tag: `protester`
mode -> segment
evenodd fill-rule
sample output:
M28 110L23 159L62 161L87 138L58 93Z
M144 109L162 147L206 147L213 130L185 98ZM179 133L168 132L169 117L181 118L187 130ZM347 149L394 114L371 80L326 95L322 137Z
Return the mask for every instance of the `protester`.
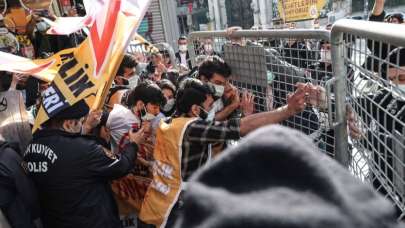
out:
M237 88L230 84L229 79L231 76L231 69L228 64L224 62L221 58L216 56L212 56L207 58L206 60L202 62L198 69L199 77L201 81L215 88L215 93L213 98L216 100L213 105L213 107L210 111L208 117L209 120L223 121L227 119L236 111L241 107L244 115L246 116L252 114L254 109L253 96L252 94L245 92L241 99ZM239 114L235 113L234 116Z
M176 54L176 58L178 63L183 66L185 66L189 69L192 69L192 66L189 53L188 51L187 42L187 37L183 36L181 36L178 40L178 46L179 50Z
M375 169L384 170L386 180L381 180L377 177L373 178L373 185L380 192L385 195L387 194L394 177L394 163L397 159L395 153L395 148L396 140L393 135L398 134L402 135L404 133L405 113L405 49L397 48L388 56L389 63L382 66L386 71L387 80L384 86L374 93L365 97L361 97L359 101L362 107L370 113L370 116L362 116L365 126L376 126L374 130L369 130L360 134L364 137L362 141L365 147L369 149L373 154L374 163L372 165Z
M110 130L112 139L112 149L115 153L119 153L125 146L129 142L125 139L129 130L139 130L144 122L151 122L160 112L160 107L164 105L166 101L161 89L152 81L144 81L135 88L131 89L128 93L128 96L126 100L126 107L120 104L115 104L113 109L110 113L107 122L107 128Z
M128 95L130 90L129 90L128 86L118 85L113 85L110 90L108 94L105 103L104 107L105 106L108 112L111 112L115 105L116 104L126 105Z
M159 82L159 86L161 89L166 100L166 104L165 105L161 107L162 113L167 117L172 116L172 114L174 114L176 106L175 105L176 99L175 101L176 89L175 85L169 80L165 79Z
M129 91L127 99L126 106L119 104L115 104L113 109L109 115L106 125L111 135L111 141L112 149L115 154L120 154L126 152L123 150L129 142L128 135L128 131L138 131L143 128L145 138L144 142L140 144L137 158L133 161L134 165L129 174L117 180L113 181L112 188L117 199L120 213L128 215L135 214L139 211L146 191L152 179L151 169L153 161L153 149L154 133L152 127L154 119L158 119L160 111L160 106L164 106L165 98L161 89L154 83L150 81L144 81L135 88ZM131 192L130 196L127 191Z
M117 75L114 80L115 84L118 85L125 85L129 87L129 88L133 88L137 85L139 78L136 74L137 73L136 68L138 64L136 60L133 56L129 54L125 54L123 59L118 70Z
M202 49L200 54L203 55L210 56L217 55L219 54L215 52L213 45L213 40L208 38L206 39L205 39L201 45L202 45Z
M169 70L173 68L173 63L172 63L170 54L168 50L164 50L160 52L162 55L162 62L164 66L167 70Z
M282 54L285 60L286 61L291 64L300 68L306 68L308 64L307 60L310 59L309 56L309 51L307 48L305 43L299 40L295 39L288 39L286 42L282 51Z
M144 138L142 130L137 133L129 132L129 143L121 155L116 155L101 146L90 136L84 136L80 134L81 130L88 132L98 124L100 116L98 112L91 112L84 124L82 123L83 119L89 112L87 104L82 100L53 117L44 124L43 129L37 132L24 154L24 160L27 164L28 171L33 179L39 194L41 209L41 217L44 228L63 227L121 227L117 211L117 207L112 195L108 182L113 179L118 178L128 173L134 165L133 161L136 157L138 146Z
M332 66L331 44L327 41L321 41L320 44L320 57L319 61L315 62L316 63L310 65L309 67L311 74L311 78L318 81L318 82L322 82L324 83L332 78L333 75Z
M181 198L172 211L170 206L178 200L176 191L180 191L179 187L182 181L187 181L193 173L208 162L211 158L211 154L209 150L209 145L213 143L224 142L227 140L236 140L257 128L270 124L276 124L300 112L304 109L305 91L299 89L289 97L288 104L272 112L261 113L253 115L240 119L232 119L224 122L210 121L206 120L209 111L213 103L212 95L210 89L200 81L195 79L185 79L179 89L176 96L176 103L177 115L173 118L165 120L160 126L157 132L157 136L154 153L154 158L158 167L162 163L162 170L169 170L178 178L173 181L169 174L157 172L154 176L154 181L160 183L166 177L170 179L170 189L165 191L164 182L155 188L149 188L140 215L144 222L151 222L149 216L155 217L164 216L171 211L167 225L167 227L171 227L179 207L181 207ZM181 159L175 159L181 157Z
M267 227L290 228L294 227L305 228L343 227L348 228L398 228L404 226L397 223L392 205L381 196L352 176L348 171L331 159L320 153L308 137L299 132L278 126L272 126L258 130L241 141L239 146L229 149L218 159L194 175L187 184L184 199L184 207L181 211L175 227L208 227L247 227L252 228Z

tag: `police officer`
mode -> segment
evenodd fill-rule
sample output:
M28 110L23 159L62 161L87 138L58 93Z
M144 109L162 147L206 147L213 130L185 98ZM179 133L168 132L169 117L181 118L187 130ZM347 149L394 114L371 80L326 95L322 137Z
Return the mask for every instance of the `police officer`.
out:
M44 228L79 227L109 227L121 227L116 204L111 191L109 181L126 175L133 167L138 149L137 145L143 141L143 129L135 133L129 132L129 143L120 155L115 155L98 144L93 137L80 135L81 130L87 128L82 123L85 117L89 112L89 108L83 100L64 110L46 122L43 129L35 134L32 142L25 151L24 159L38 191L41 208L41 217Z

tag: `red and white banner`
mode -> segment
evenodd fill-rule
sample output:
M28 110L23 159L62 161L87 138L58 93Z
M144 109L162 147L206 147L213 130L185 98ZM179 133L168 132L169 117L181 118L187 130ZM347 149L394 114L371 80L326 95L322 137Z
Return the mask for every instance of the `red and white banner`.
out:
M83 18L74 18L58 19L52 24L49 30L51 34L66 34L77 31L85 27L89 26L90 33L87 39L76 48L63 50L48 59L40 60L32 60L5 53L0 51L0 71L7 71L32 75L47 81L51 81L51 85L44 94L43 102L35 123L34 131L50 118L80 100L84 99L94 108L98 108L104 101L106 93L109 89L127 48L148 8L150 0L85 0L86 10L90 13Z

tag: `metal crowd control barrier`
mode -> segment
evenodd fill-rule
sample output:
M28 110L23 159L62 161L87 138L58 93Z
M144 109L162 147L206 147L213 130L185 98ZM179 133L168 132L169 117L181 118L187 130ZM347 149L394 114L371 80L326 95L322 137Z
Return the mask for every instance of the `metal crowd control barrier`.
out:
M353 110L357 131L361 134L350 138L353 146L352 155L344 154L345 162L349 164L350 171L363 180L369 182L381 193L391 200L401 212L400 218L405 216L405 120L405 91L398 88L399 77L393 69L399 69L401 59L404 68L405 50L401 50L405 45L405 34L401 25L349 20L339 20L332 29L332 41L334 53L334 61L335 77L346 81L346 91L341 88L340 92L346 94L349 107ZM345 70L348 66L354 71L352 75L347 74ZM404 75L404 70L398 74Z
M370 27L370 22L341 20L335 24L331 37L328 31L316 30L237 31L230 36L225 31L203 32L196 32L189 35L189 53L194 66L208 55L219 55L231 66L233 73L230 82L241 90L246 89L254 93L257 112L271 110L287 103L288 94L295 90L294 84L310 82L318 87L320 92L315 98L310 94L308 98L308 108L302 113L284 122L284 125L297 129L311 136L322 151L332 156L360 179L371 184L394 203L401 213L400 218L405 215L405 108L405 92L400 90L395 81L385 79L387 65L397 69L400 58L400 48L395 53L394 48L405 46L405 35L401 26L375 23ZM396 62L390 64L386 55L396 55ZM331 57L328 56L328 49L331 49ZM330 40L330 44L324 42Z
M329 31L321 30L272 30L268 31L235 31L230 38L226 32L198 32L190 34L189 43L190 56L195 66L199 55L205 56L212 54L221 56L231 66L233 73L231 79L231 83L241 90L249 90L255 94L255 102L256 112L268 111L282 106L287 103L288 95L296 90L296 83L311 83L320 87L321 95L314 97L310 95L308 99L308 106L305 111L284 122L283 124L301 131L312 137L322 151L332 156L337 156L337 160L344 160L339 157L342 153L336 153L336 150L347 151L347 144L345 138L344 107L344 99L335 99L333 86L336 82L332 76L332 65L324 60L320 61L321 53L318 47L322 44L328 46L330 35ZM209 48L211 43L214 48Z

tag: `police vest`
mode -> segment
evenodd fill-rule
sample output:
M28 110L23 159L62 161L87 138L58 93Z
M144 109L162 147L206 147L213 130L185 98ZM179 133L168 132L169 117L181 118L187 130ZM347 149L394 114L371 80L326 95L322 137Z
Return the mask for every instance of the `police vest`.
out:
M156 134L156 142L154 150L154 155L155 163L153 169L153 180L146 193L140 212L139 217L143 222L154 225L157 227L164 227L167 221L167 219L173 207L177 201L182 188L181 164L182 152L182 144L185 131L189 125L197 119L194 118L176 118L170 123L161 122Z

